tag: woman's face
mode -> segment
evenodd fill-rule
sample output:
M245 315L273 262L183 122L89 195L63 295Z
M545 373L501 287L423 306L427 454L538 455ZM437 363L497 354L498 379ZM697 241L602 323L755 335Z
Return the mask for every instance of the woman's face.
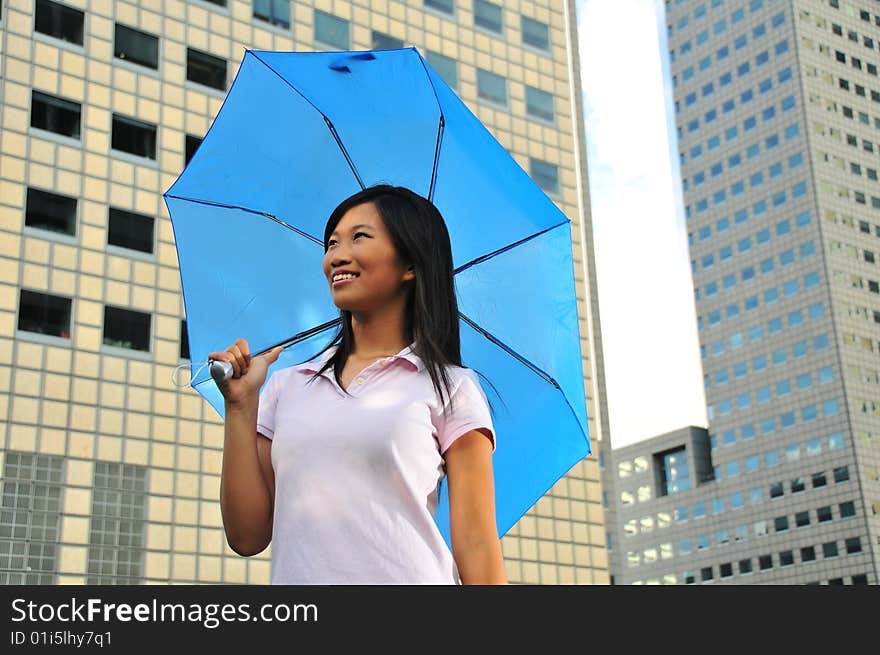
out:
M405 282L414 279L414 272L398 256L389 233L378 211L370 201L349 209L342 217L328 241L328 248L323 259L323 270L330 286L333 301L340 309L356 312L372 311L406 297Z

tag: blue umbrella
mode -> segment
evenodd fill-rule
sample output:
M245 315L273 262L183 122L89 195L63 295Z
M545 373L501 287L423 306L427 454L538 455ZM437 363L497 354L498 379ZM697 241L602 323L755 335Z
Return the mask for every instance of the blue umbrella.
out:
M276 52L247 50L231 89L194 157L164 196L172 222L178 254L192 362L204 361L209 353L244 336L256 353L284 343L285 349L269 373L307 360L329 343L339 323L339 311L333 303L321 269L324 224L336 204L361 189L381 182L406 187L433 201L446 220L451 239L459 304L463 364L482 373L492 384L483 386L492 407L497 440L494 465L498 533L502 537L571 467L590 453L573 268L570 222L414 48L359 52ZM224 400L207 370L192 366L191 385L223 417ZM435 520L449 544L448 495L444 484ZM236 255L244 247L249 256Z

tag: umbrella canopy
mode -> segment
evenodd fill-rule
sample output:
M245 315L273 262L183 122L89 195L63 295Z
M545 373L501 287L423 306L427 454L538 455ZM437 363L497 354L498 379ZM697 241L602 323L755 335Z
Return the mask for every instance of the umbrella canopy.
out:
M192 362L204 361L209 353L245 336L255 353L285 342L286 348L268 373L307 360L329 343L340 322L322 271L324 225L340 201L365 187L380 183L404 186L433 201L445 219L451 239L459 306L463 364L482 373L493 385L482 385L492 406L497 442L494 463L498 533L502 537L558 479L590 452L569 221L415 49L333 53L246 51L233 85L195 156L164 196L172 222L178 255ZM194 372L190 385L223 417L224 400L208 371ZM448 496L444 484L435 520L449 544Z

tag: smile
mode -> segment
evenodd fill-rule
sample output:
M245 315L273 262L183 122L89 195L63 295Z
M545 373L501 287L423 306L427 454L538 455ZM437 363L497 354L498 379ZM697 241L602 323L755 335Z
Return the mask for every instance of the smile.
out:
M359 276L352 274L338 274L333 277L332 282L332 288L343 285L352 281Z

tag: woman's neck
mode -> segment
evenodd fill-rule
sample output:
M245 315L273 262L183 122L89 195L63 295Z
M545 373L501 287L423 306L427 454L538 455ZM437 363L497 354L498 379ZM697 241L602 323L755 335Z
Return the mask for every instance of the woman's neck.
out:
M389 312L382 316L374 316L352 315L352 328L354 339L352 355L360 359L365 359L391 356L398 353L410 344L406 337L402 312Z

